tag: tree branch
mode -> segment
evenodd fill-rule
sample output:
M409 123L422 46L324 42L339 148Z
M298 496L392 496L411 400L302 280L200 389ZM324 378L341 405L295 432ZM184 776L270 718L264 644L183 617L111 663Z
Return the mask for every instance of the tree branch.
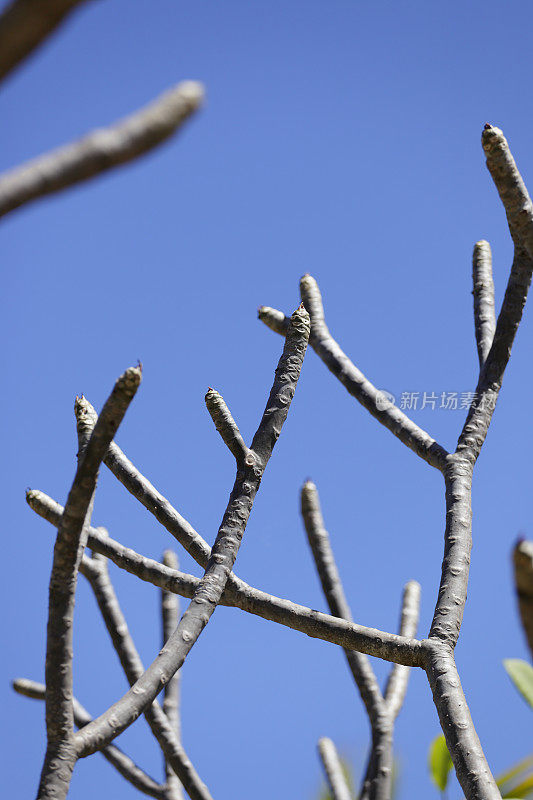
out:
M474 245L473 258L473 287L475 331L480 368L483 367L491 347L496 326L493 276L492 271L492 257L490 245L487 241L481 240Z
M190 603L177 628L151 665L136 682L128 693L91 724L75 735L78 756L85 756L107 744L133 722L137 717L155 698L163 686L181 666L209 620L220 599L237 554L262 475L289 409L303 361L309 334L309 319L306 310L300 307L293 315L292 322L278 366L267 406L252 445L253 453L246 458L243 469L238 469L233 490L213 547L207 568Z
M525 249L530 259L533 258L533 205L503 133L499 128L486 124L482 134L482 145L485 153L487 166L496 187L505 210L512 238L518 248Z
M309 275L304 275L300 282L301 297L311 317L311 327L310 344L326 366L364 408L399 439L428 463L440 470L444 468L447 451L423 430L417 426L360 372L341 349L328 330L325 319L321 295L316 280ZM285 324L279 311L266 307L259 307L259 319L276 332L283 334Z
M231 414L221 395L210 387L205 396L206 406L214 423L217 430L230 451L234 456L238 464L244 461L249 451Z
M420 602L420 584L416 581L412 580L405 585L402 598L399 634L405 637L412 638L416 636L419 618ZM402 707L409 678L409 668L395 663L391 669L388 678L384 694L384 700L390 715L395 719Z
M343 773L342 766L336 749L332 740L326 737L322 737L318 743L318 750L328 784L330 788L333 800L352 800L350 791Z
M307 481L301 489L301 511L307 536L323 591L332 615L352 622L352 614L346 598L331 546L328 533L325 528L316 487L311 481ZM381 707L383 698L373 671L366 656L353 650L345 650L346 658L371 722Z
M294 603L259 590L236 578L237 589L227 586L219 604L234 607L301 632L313 638L317 638L389 661L410 666L423 666L425 662L422 642L349 622ZM92 549L105 555L119 567L147 582L189 598L193 596L201 581L194 576L171 570L158 562L143 556L104 535L105 529L90 528L88 544ZM30 489L26 495L31 509L57 527L62 507L42 492Z
M0 176L0 217L31 201L69 187L136 158L155 147L173 134L199 107L203 100L203 87L198 83L187 81L179 84L139 111L107 128L96 130L81 139L28 162Z
M64 20L83 0L13 0L2 12L0 16L0 81L4 78L52 33Z
M106 560L100 556L92 559L84 555L80 570L88 580L92 588L105 624L130 686L134 685L144 673L144 668L130 633L108 574ZM146 719L155 737L163 750L166 761L179 778L192 800L212 800L208 789L200 778L182 747L173 725L156 701L151 705L144 709Z
M180 671L177 671L164 687L162 709L168 720L171 728L174 732L179 743L181 740L181 729L179 709L180 695ZM166 590L161 590L162 643L164 646L178 625L180 612L180 603L177 595ZM181 784L165 757L165 766L167 795L166 800L180 800L183 796ZM163 554L162 562L168 568L178 571L179 565L176 554L168 548Z
M96 484L99 466L141 381L141 368L130 368L119 378L99 417L85 451L81 453L74 481L68 497L57 534L50 582L45 675L46 679L46 726L48 743L41 777L39 798L54 798L66 792L75 762L72 699L72 627L78 568L87 537L87 518Z
M145 772L128 756L119 748L113 745L109 745L100 751L106 760L130 783L137 789L143 793L159 800L166 800L166 787L158 783ZM12 682L13 688L17 693L30 698L45 701L45 685L26 679L18 679ZM73 697L73 704L74 722L79 729L92 721L91 714Z

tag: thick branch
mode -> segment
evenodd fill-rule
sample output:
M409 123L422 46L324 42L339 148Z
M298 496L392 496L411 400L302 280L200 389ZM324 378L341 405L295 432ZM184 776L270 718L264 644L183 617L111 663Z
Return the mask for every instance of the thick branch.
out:
M316 638L389 661L410 666L423 666L423 651L420 641L351 623L261 591L236 578L236 589L228 586L221 597L220 604L237 608L301 632L311 637ZM191 575L171 570L158 562L143 556L107 537L103 529L90 528L88 544L92 549L103 554L118 566L143 580L191 599L199 585L199 579ZM27 494L27 501L34 511L54 525L58 524L62 507L42 492L30 489Z
M325 528L316 487L311 481L306 481L301 492L301 511L310 546L325 597L332 615L352 622L352 615L344 591L331 546L328 533ZM353 650L345 650L345 656L368 713L371 722L382 705L383 698L373 671L366 656Z
M433 639L429 644L426 671L449 752L452 758L457 776L466 798L470 800L501 800L501 795L492 775L486 760L473 724L454 660L453 651L447 644Z
M316 353L352 396L359 402L380 422L412 450L431 465L441 470L444 468L447 451L413 422L364 376L354 365L332 337L326 325L321 295L316 280L309 275L304 275L300 283L301 297L311 317L311 330L310 343ZM285 324L279 311L266 307L260 307L259 318L272 329L279 333L283 333Z
M151 704L161 689L180 667L209 620L220 599L237 554L261 479L263 472L288 411L301 369L309 335L309 318L304 308L293 313L292 322L278 366L267 406L253 442L253 453L245 459L244 469L238 470L232 493L211 553L207 568L190 603L177 628L156 658L129 692L96 720L76 735L78 754L84 756L104 746L131 724L146 707Z
M322 737L318 743L318 750L328 784L330 788L333 800L351 800L351 794L344 775L339 757L335 746L332 740L326 737Z
M533 541L523 540L519 540L515 546L513 552L513 557L515 584L521 620L532 657L533 657Z
M486 158L486 163L505 209L511 234L516 246L521 249L525 249L529 257L533 259L533 205L502 131L496 127L486 124L482 134L482 144Z
M3 11L0 17L0 81L47 38L83 0L13 0Z
M496 326L493 276L492 271L492 257L490 245L487 241L481 240L474 245L473 258L473 287L475 331L480 367L483 367L491 347Z
M119 748L113 745L109 745L100 751L105 759L130 783L137 789L143 793L159 800L166 800L166 787L159 784L139 767L135 764L136 763ZM13 680L13 687L16 692L27 697L45 701L45 685L25 679ZM92 721L92 717L86 709L74 698L73 702L74 722L79 729Z
M200 84L188 81L179 84L139 111L107 128L96 130L81 139L35 159L0 176L0 216L38 198L64 189L136 158L155 147L174 133L201 105L203 98L203 90Z

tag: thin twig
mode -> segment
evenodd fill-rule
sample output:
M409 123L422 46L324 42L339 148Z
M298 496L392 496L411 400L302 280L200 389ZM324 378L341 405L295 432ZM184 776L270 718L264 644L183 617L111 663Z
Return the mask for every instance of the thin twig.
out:
M0 217L33 200L67 188L134 159L158 145L172 135L201 105L203 98L203 87L195 82L187 81L179 84L139 111L107 128L96 130L77 141L66 145L15 168L0 176Z
M344 591L331 546L328 533L325 528L316 486L308 480L301 489L301 511L308 539L324 594L332 615L352 622L352 616ZM381 706L383 698L372 668L366 656L353 650L345 650L345 656L368 713L371 722Z
M378 657L391 662L414 666L424 666L424 651L422 642L342 620L270 594L250 586L241 579L237 579L237 589L226 587L219 604L234 607L301 632L313 638L318 638L346 648ZM188 574L171 570L154 560L141 555L108 537L105 529L90 527L88 545L94 550L106 556L119 567L146 582L188 598L192 598L201 580ZM27 502L34 511L55 526L59 524L62 507L44 493L37 490L28 490Z
M211 548L187 520L183 518L171 504L140 472L126 456L114 441L110 446L104 462L109 469L133 496L166 528L194 559L201 566L205 568L211 553ZM81 398L80 405L83 409L84 422L91 430L98 418L95 410L86 398ZM231 583L232 576L228 579Z
M87 518L96 484L99 466L141 381L141 368L130 368L118 379L99 417L86 448L81 454L73 484L68 497L57 534L50 582L45 675L46 679L46 727L48 744L41 776L39 798L52 798L66 793L76 758L74 744L72 698L72 627L78 568L88 535L88 524Z
M166 787L158 783L143 770L128 756L119 748L114 745L109 745L100 751L106 760L115 767L122 776L137 789L143 793L159 800L166 800ZM12 685L14 690L24 696L43 701L45 700L45 685L26 679L16 679ZM73 697L73 709L75 725L80 728L92 721L91 714Z
M249 451L231 414L225 402L220 394L210 387L205 396L206 406L211 416L217 430L230 451L234 456L238 464L245 459Z
M300 308L293 314L292 322L278 366L266 409L252 444L253 453L246 457L242 471L238 469L234 487L205 572L192 599L177 628L156 658L128 693L88 726L75 735L78 756L85 756L104 746L131 724L144 709L151 704L163 686L181 666L209 620L221 597L229 574L233 566L263 473L288 412L302 365L309 335L309 318L305 309Z
M420 606L420 584L416 581L412 580L405 585L402 598L399 634L409 638L416 637ZM409 668L396 664L390 670L384 694L384 699L388 710L393 719L396 718L403 704L410 672Z
M0 80L31 54L65 19L83 0L13 0L2 12L0 16Z
M444 468L447 451L422 429L411 420L398 408L359 371L333 338L326 325L321 295L316 280L309 275L304 275L300 282L301 297L311 317L311 327L310 344L327 367L338 379L352 396L362 404L364 408L399 439L428 463L440 470ZM259 307L258 318L273 330L283 335L285 328L285 323L280 312L269 307Z
M322 737L318 743L318 750L328 784L330 788L333 800L352 800L350 791L343 773L342 765L333 741L326 737Z
M407 685L409 667L394 664L388 687L389 696L384 700L368 658L352 650L345 650L346 658L366 708L372 731L372 740L368 763L360 795L361 800L389 800L391 792L393 755L392 754L394 721L402 705ZM351 621L352 617L335 561L328 534L325 528L316 487L311 481L307 481L302 488L301 499L302 516L324 593L332 614ZM412 637L416 634L418 614L419 586L415 581L405 588L400 635Z
M492 257L490 245L487 241L481 240L474 245L473 258L473 287L475 331L480 367L483 367L491 347L496 326L495 311L494 288L492 269Z

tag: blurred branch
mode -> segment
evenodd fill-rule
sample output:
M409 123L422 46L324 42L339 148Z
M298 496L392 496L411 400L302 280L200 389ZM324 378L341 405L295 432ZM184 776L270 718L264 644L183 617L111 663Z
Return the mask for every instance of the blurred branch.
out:
M513 557L515 584L519 608L520 616L531 654L533 659L533 541L521 540L516 543L513 552Z
M352 800L350 791L344 776L341 763L333 741L326 737L322 737L318 743L318 750L328 784L330 788L333 800Z
M185 81L163 94L152 103L110 127L96 130L79 140L37 158L0 175L0 216L40 197L54 193L93 177L110 169L130 161L149 151L171 136L201 105L203 98L203 87L197 82Z
M83 0L14 0L5 7L0 16L0 81L4 78L50 35Z

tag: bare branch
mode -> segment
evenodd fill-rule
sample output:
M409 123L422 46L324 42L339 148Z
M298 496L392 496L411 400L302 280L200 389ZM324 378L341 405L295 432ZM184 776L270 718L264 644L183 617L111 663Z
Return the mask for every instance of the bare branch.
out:
M125 455L114 441L110 446L104 462L109 469L125 487L176 539L195 560L205 568L212 550L207 543L200 535L176 510L139 471ZM85 424L91 427L95 424L98 417L94 409L86 398L82 398L78 406L83 408L83 416Z
M501 800L501 795L489 768L472 720L457 670L452 649L447 642L443 642L436 639L426 640L426 652L429 656L426 671L448 749L453 761L457 776L466 797L470 800Z
M474 245L473 258L473 289L475 330L480 368L483 367L491 347L496 326L495 311L494 288L492 269L492 257L490 245L487 241L481 240Z
M513 550L513 559L515 583L520 615L523 627L532 657L533 657L533 541L523 540L519 540L516 544Z
M130 368L119 378L98 419L86 449L80 458L73 484L68 497L57 534L50 582L45 675L46 679L46 722L48 745L41 776L40 797L54 797L57 786L63 789L70 779L67 763L72 770L75 760L73 748L72 671L72 629L77 572L88 534L86 521L95 488L99 466L141 381L141 368Z
M304 275L301 280L300 287L302 299L311 317L311 327L310 344L327 367L345 387L350 394L399 439L428 463L442 471L448 452L423 430L413 422L398 408L360 372L341 349L330 333L326 325L321 295L316 280L309 275ZM282 335L286 326L281 312L269 307L259 307L259 318L269 327Z
M525 249L529 257L533 259L533 205L503 133L499 128L486 124L482 134L482 144L486 158L486 163L505 209L512 238L519 249Z
M318 743L318 751L331 792L333 800L352 800L350 791L343 773L342 766L333 741L326 737L322 737Z
M325 528L316 487L311 481L307 481L301 489L301 512L313 556L324 594L332 615L352 622L352 616L344 591L331 546L328 533ZM368 713L370 720L374 719L381 706L383 698L373 671L366 656L353 650L345 650L345 656Z
M245 459L249 451L229 410L221 395L210 387L205 396L206 406L214 423L217 430L230 451L234 456L238 464Z
M401 607L401 614L399 630L400 635L411 638L416 636L419 616L420 600L420 585L415 581L409 581L404 588ZM396 664L390 670L384 694L385 702L390 715L395 719L403 705L409 677L409 668Z
M177 671L164 687L162 709L168 720L171 727L179 741L181 741L181 729L179 709L180 695L180 671ZM161 595L162 641L163 645L167 642L177 626L179 621L180 607L178 595L163 589ZM165 764L167 795L167 800L181 800L183 794L181 784L165 757ZM179 565L177 556L172 550L168 549L163 554L162 564L174 571L178 571Z
M289 322L289 318L284 315L282 311L266 306L261 306L258 310L258 318L268 327L275 332L283 336L285 336L287 332Z
M109 576L105 559L93 559L84 555L80 569L88 580L92 588L105 624L130 686L134 685L143 675L144 667L128 629L127 623L123 615ZM156 701L144 710L146 719L165 756L166 761L179 778L192 800L212 800L208 789L200 778L180 743L177 733L172 724Z
M234 607L301 632L313 638L317 638L389 661L410 666L424 666L424 656L422 642L349 622L311 609L251 587L239 578L235 578L236 589L227 585L219 604ZM147 582L185 597L192 598L200 583L199 578L180 572L174 572L158 562L141 555L108 537L104 529L90 527L88 545L114 562L117 566ZM27 500L31 508L54 526L58 524L62 507L42 492L30 489L27 494Z
M229 573L232 569L263 473L288 411L303 362L309 334L309 319L306 310L300 307L293 315L292 322L278 366L267 406L253 442L254 453L247 457L242 470L238 469L235 483L204 574L193 597L176 630L156 658L127 694L112 706L91 724L75 735L78 756L85 756L108 743L132 723L143 710L151 704L163 686L181 666L212 615L222 595Z
M106 760L115 767L122 776L137 789L143 793L159 800L166 800L166 787L158 783L145 772L128 756L119 748L113 745L109 745L100 751ZM15 691L23 696L44 701L45 697L45 685L25 679L16 679L12 684ZM77 727L81 728L91 722L92 718L88 711L74 698L73 703L74 720Z
M129 162L158 145L173 134L201 105L203 98L203 87L198 83L187 81L179 84L139 111L107 128L96 130L79 140L39 157L0 176L0 217L35 199L51 194L88 179L117 166Z
M0 81L47 38L83 0L13 0L3 11L0 16Z

